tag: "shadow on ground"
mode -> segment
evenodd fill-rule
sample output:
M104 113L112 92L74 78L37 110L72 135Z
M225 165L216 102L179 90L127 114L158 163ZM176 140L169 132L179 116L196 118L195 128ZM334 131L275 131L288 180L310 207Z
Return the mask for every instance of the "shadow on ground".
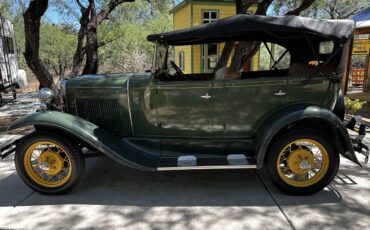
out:
M330 227L343 228L364 228L369 222L363 218L369 215L369 199L361 199L361 193L366 195L368 190L361 190L360 184L366 183L369 173L365 170L359 170L353 177L353 165L344 165L333 183L326 189L312 196L299 197L286 195L277 190L269 181L263 171L248 170L214 171L145 172L133 170L123 166L105 157L87 159L87 168L85 177L82 183L68 194L57 196L48 196L35 193L25 186L15 172L0 181L0 209L8 215L0 222L0 226L16 228L49 228L53 226L64 228L103 228L162 229L194 229L219 229L221 225L228 229L262 228L267 229L287 229L292 228L289 222L297 229ZM49 220L53 220L56 224L51 226Z
M149 206L153 207L158 206L271 206L276 204L271 199L257 175L261 171L251 170L230 170L160 172L146 172L134 170L121 165L105 157L99 157L101 158L89 159L86 174L83 183L66 195L58 196L49 196L41 195L36 193L32 195L32 199L28 199L20 204L28 206L33 205L78 204L103 205L138 206ZM333 189L326 189L312 197L295 197L289 201L286 205L307 205L329 203L338 203L342 199L340 193ZM19 180L18 174L12 174L1 182L2 186L10 181ZM11 206L15 204L10 199L1 199L0 206ZM357 183L350 179L348 180L352 183ZM340 182L345 176L341 176ZM3 198L7 194L2 194Z

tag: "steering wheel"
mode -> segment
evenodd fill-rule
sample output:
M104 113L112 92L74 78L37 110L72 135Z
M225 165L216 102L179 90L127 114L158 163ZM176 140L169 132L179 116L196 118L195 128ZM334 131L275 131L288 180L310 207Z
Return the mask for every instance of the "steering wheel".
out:
M171 61L170 62L170 63L175 70L178 75L183 78L183 79L188 80L188 79L179 67L177 66L175 62Z

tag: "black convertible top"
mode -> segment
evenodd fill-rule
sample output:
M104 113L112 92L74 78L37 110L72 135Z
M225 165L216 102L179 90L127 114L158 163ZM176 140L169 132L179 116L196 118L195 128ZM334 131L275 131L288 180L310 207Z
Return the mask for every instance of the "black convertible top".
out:
M215 43L229 41L248 41L267 40L276 42L288 46L293 44L297 45L303 36L307 35L315 41L325 41L330 40L338 44L344 44L351 37L355 27L355 22L352 20L321 20L295 16L271 16L249 15L243 15L239 14L228 18L222 19L216 22L201 25L186 29L165 33L150 35L147 37L148 41L162 43L170 45L187 45L196 44Z

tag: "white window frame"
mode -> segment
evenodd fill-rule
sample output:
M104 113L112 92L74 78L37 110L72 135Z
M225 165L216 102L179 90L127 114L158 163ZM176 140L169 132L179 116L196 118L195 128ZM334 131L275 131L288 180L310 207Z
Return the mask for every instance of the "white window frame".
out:
M179 51L179 68L184 71L185 69L185 52L183 51Z
M202 24L206 24L212 22L218 21L219 17L219 11L217 10L203 10L202 13ZM216 13L216 17L215 19L211 17L212 12L213 13ZM203 17L206 16L203 14L208 13L209 13L209 17L207 18Z

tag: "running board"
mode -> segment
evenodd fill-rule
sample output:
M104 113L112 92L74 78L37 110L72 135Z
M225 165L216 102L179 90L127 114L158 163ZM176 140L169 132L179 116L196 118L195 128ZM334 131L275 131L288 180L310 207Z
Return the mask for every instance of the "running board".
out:
M208 157L196 157L192 155L181 156L176 158L177 157L167 157L161 158L159 166L156 170L161 171L187 170L199 170L222 169L253 169L257 168L256 162L255 158L248 158L242 154L231 154L226 157L225 156L213 157L212 158Z

